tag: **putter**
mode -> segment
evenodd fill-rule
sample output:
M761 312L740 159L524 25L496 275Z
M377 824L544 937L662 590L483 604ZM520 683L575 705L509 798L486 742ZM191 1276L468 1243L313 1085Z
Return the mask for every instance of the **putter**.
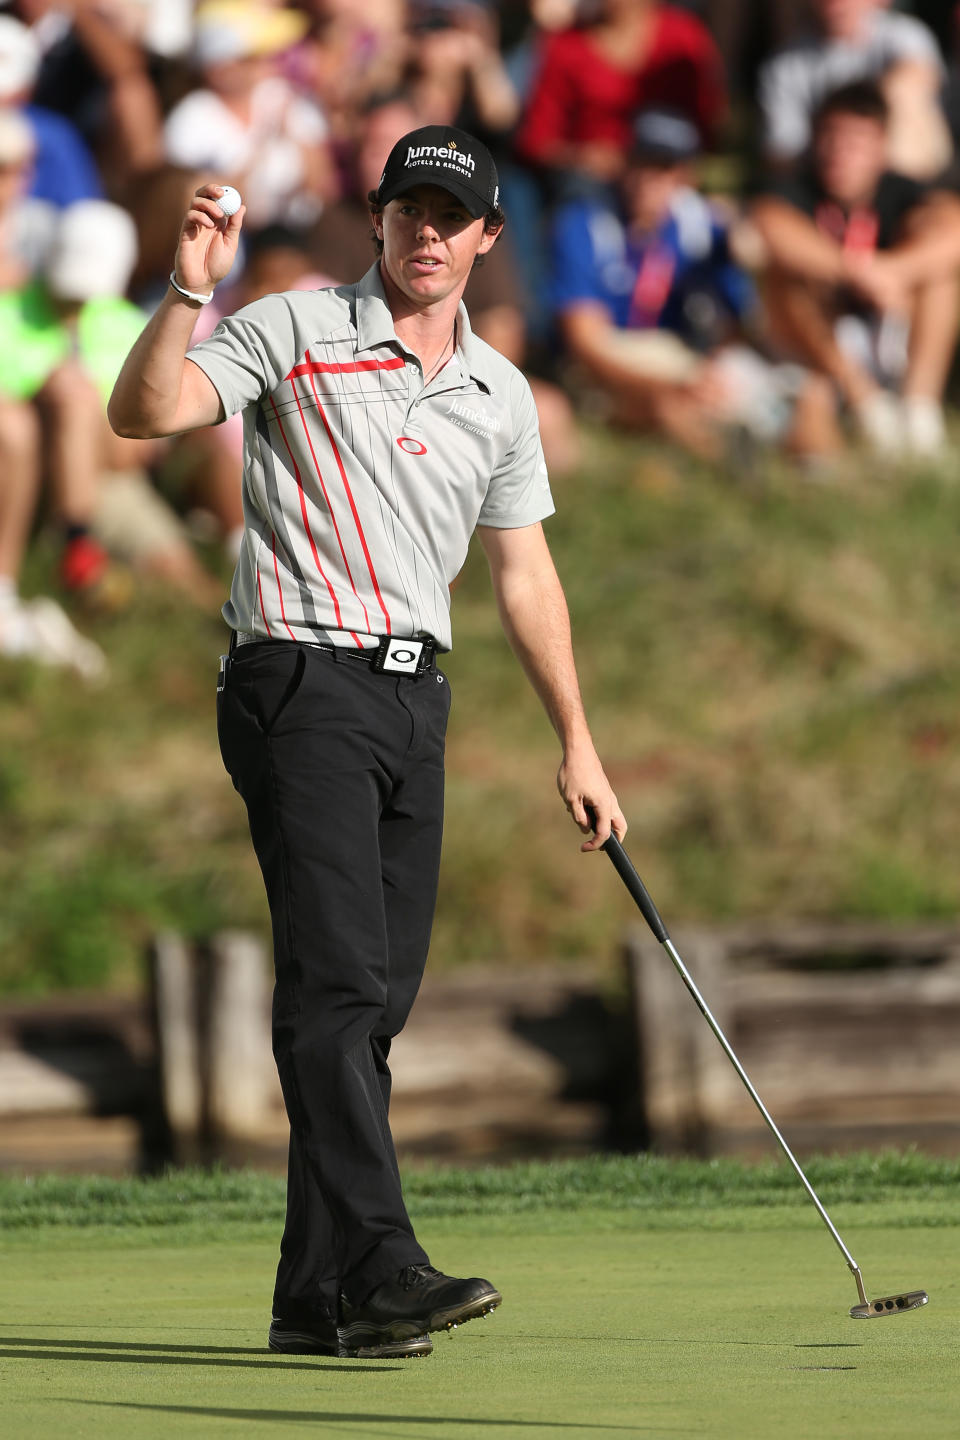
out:
M868 1299L859 1267L760 1097L701 994L674 945L653 900L619 840L612 834L601 848L606 852L618 874L633 898L655 938L663 946L701 1013L707 1022L790 1164L793 1168L842 1254L856 1282L860 1301L848 1311L852 1319L870 1319L895 1315L927 1305L929 1298L925 1290L902 1291L892 1295ZM587 806L588 819L595 828L596 813Z

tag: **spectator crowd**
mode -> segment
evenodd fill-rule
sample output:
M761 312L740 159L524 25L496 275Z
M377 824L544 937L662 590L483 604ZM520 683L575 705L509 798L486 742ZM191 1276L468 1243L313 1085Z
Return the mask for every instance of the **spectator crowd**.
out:
M355 282L374 260L367 198L396 139L422 124L457 125L479 136L496 156L508 226L465 294L475 331L526 371L534 391L548 463L555 472L577 464L579 416L654 434L715 463L759 446L780 449L805 469L823 469L853 444L929 462L947 450L944 399L957 341L960 261L960 6L860 0L326 0L18 0L0 5L0 656L30 658L100 679L106 660L83 632L85 612L121 607L142 576L152 576L208 607L220 591L194 546L198 529L234 554L240 542L241 433L235 421L165 443L122 440L106 424L106 401L125 355L165 290L181 218L198 184L234 184L248 206L239 265L198 320L198 337L235 309L271 291ZM58 597L21 597L20 572L31 536L41 524L56 543Z

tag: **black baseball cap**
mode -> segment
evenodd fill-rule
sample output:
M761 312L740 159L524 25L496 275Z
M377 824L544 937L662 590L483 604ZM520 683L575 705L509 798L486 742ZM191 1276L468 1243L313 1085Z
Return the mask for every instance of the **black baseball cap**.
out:
M634 122L631 153L635 160L676 165L693 159L701 152L701 138L696 124L686 114L664 108L649 108L639 113Z
M438 185L453 194L475 219L484 216L500 202L497 170L490 152L477 138L456 127L431 125L408 133L397 142L388 156L377 192L377 202L382 207L398 196L421 184Z

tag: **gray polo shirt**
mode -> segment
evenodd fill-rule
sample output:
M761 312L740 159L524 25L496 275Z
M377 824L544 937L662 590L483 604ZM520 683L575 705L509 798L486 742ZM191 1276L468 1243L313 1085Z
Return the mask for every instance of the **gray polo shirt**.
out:
M224 617L231 628L263 638L329 641L370 648L373 636L431 636L442 650L451 648L449 585L462 566L476 524L512 529L539 522L554 511L530 387L516 367L472 334L464 306L458 309L456 354L426 388L419 359L398 340L376 263L357 285L268 296L238 311L188 353L216 387L227 415L242 411L244 420L243 477L244 541Z
M801 154L810 142L813 113L831 91L855 81L881 79L891 67L906 61L926 62L942 74L943 64L935 37L923 23L913 17L879 10L865 17L863 40L851 42L818 36L803 37L769 59L761 68L758 81L758 96L763 119L765 151L779 159L791 159Z

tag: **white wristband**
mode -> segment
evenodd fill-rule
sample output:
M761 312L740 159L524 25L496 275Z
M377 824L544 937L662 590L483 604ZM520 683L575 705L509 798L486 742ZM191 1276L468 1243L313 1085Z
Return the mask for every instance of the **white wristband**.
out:
M180 295L201 305L205 305L211 302L215 296L213 290L208 294L203 294L189 290L179 284L175 277L175 272L171 272L169 279L169 283Z

